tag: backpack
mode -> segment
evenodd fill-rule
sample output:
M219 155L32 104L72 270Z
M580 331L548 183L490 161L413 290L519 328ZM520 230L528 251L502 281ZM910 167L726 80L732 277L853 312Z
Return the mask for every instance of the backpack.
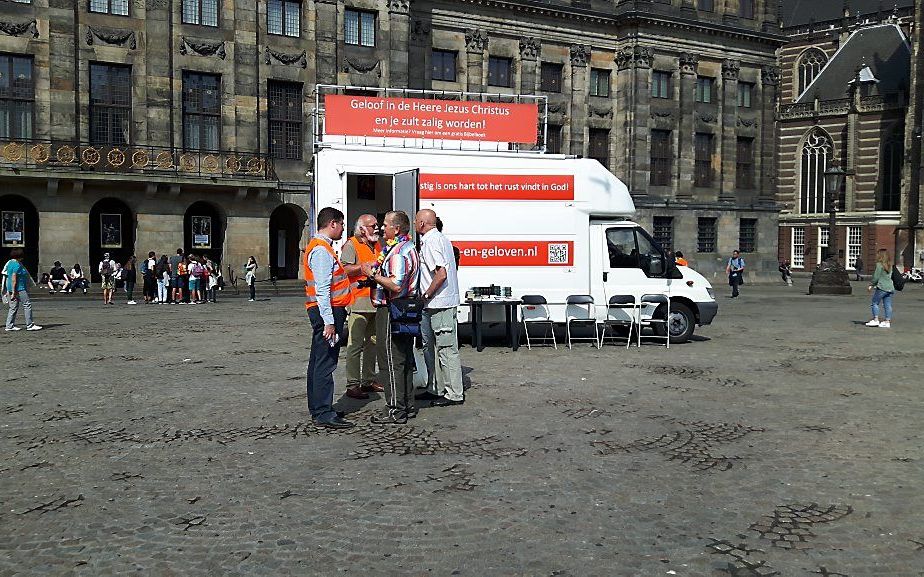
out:
M102 276L107 277L111 276L113 273L113 269L111 260L107 259L107 260L102 261L100 273Z
M149 270L148 261L146 258L144 261L143 259L141 263L140 270L141 274L144 275L148 274Z
M902 274L898 270L896 266L893 266L891 274L891 279L896 291L902 291L904 287L906 280Z

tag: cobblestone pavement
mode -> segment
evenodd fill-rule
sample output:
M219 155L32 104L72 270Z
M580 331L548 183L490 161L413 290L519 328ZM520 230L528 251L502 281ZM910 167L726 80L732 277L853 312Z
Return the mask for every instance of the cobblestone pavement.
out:
M409 427L390 428L368 424L367 413L384 401L338 401L362 425L346 432L326 432L309 424L304 379L308 326L298 298L280 298L251 303L238 299L207 306L104 306L94 302L36 302L37 320L49 330L2 334L0 504L0 575L317 575L606 576L617 575L814 576L924 575L924 507L921 438L924 287L910 286L896 298L893 329L869 329L865 290L859 284L854 297L810 297L800 288L745 286L740 300L721 299L716 325L699 329L697 342L675 347L542 349L462 351L470 386L464 407L423 409Z

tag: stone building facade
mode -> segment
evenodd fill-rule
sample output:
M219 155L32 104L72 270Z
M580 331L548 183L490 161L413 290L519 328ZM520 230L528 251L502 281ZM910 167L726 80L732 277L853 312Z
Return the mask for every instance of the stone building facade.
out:
M881 3L856 0L838 5L810 5L784 15L782 30L790 40L780 51L779 165L780 259L790 261L794 270L812 271L827 253L831 200L836 202L835 240L841 262L853 271L858 258L868 274L878 248L887 248L908 266L914 260L914 230L917 225L916 204L910 197L912 172L920 169L920 147L917 168L913 169L912 123L906 123L915 84L910 75L913 60L911 37L915 12L912 0L903 0L884 12ZM826 189L823 172L834 165L846 171L843 188L832 193Z
M298 250L311 214L312 118L317 84L547 95L549 100L549 150L595 157L627 183L639 208L639 217L669 248L683 250L692 265L708 275L722 271L728 252L741 247L756 274L776 270L777 224L774 114L779 78L775 52L781 44L776 0L601 0L533 2L512 0L140 0L21 0L0 3L0 64L14 80L6 92L0 76L0 124L0 203L10 235L0 250L23 245L30 268L46 270L53 261L91 263L107 250L123 260L131 253L172 253L177 247L210 254L237 269L252 254L277 276L297 276Z

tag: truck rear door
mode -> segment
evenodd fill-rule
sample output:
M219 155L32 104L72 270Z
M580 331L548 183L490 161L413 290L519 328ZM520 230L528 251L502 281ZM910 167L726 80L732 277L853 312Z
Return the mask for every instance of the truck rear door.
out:
M395 173L393 177L393 193L392 210L406 212L413 224L419 204L419 169L414 169L402 172Z

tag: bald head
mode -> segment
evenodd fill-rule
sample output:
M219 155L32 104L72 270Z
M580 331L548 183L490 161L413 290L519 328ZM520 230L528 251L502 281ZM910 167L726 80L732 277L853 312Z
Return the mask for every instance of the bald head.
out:
M435 212L430 209L423 209L418 211L415 217L415 228L418 233L422 235L434 228L436 228L437 217Z

